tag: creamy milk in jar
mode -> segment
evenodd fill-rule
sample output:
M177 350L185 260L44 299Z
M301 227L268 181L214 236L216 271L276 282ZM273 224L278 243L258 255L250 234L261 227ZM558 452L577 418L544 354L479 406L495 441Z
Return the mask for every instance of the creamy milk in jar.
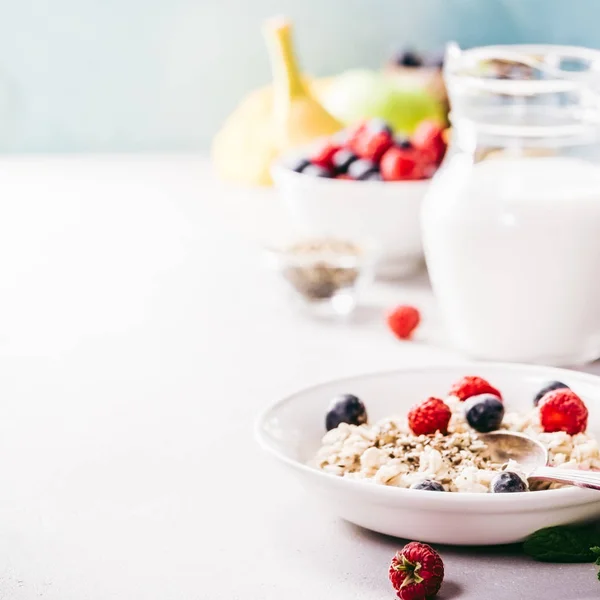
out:
M597 119L600 103L579 79L555 80L561 66L559 50L527 47L510 51L526 57L528 79L523 80L523 65L517 62L517 79L482 77L483 90L471 81L464 90L455 79L466 77L454 63L457 73L449 75L449 88L458 98L453 107L456 126L453 144L443 166L432 183L423 208L422 221L426 257L431 280L450 338L458 349L475 358L571 365L600 357L600 148ZM458 61L464 66L464 54L475 53L477 61L498 50L492 48L465 52ZM600 52L582 50L584 65L599 60ZM569 49L568 58L572 61L579 49Z

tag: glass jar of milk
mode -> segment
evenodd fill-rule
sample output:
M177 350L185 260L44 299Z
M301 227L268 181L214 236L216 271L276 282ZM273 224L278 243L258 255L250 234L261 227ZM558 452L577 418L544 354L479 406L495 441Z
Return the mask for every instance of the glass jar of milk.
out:
M422 221L426 259L434 291L455 348L477 359L574 365L600 357L600 51L568 47L540 46L502 46L461 51L456 47L449 47L445 73L452 109L452 141L443 165L434 178L423 207Z

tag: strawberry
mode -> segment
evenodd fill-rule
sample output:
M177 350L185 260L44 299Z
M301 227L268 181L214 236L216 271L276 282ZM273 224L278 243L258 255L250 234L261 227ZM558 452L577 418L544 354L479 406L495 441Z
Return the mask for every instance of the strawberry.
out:
M420 313L415 307L407 305L400 305L388 314L387 319L388 326L395 335L400 339L409 339L420 322Z
M412 148L405 149L396 147L392 147L386 151L381 160L380 169L383 177L385 181L397 181L411 179L415 178L417 163L415 152Z
M439 164L444 156L446 149L446 143L444 137L444 131L436 121L426 120L419 124L411 137L411 141L414 147L426 153L435 164Z
M574 435L585 431L587 426L588 416L588 411L584 403L579 396L569 389L564 388L552 391L544 395L540 401L539 405L540 422L545 432L551 432L564 431L570 435Z
M500 399L502 399L501 393L483 378L475 376L465 376L453 385L450 390L449 395L456 396L459 400L463 401L473 396L484 394L491 394L496 396Z
M441 557L433 548L426 544L418 542L410 542L392 558L389 570L389 578L400 600L427 600L433 598L440 589L444 576L444 566Z
M310 162L330 171L333 167L332 162L333 155L340 149L340 146L331 142L326 142L316 149L309 157Z
M430 435L439 431L444 434L446 433L451 416L451 409L440 399L433 397L412 408L408 414L408 423L411 430L415 435Z

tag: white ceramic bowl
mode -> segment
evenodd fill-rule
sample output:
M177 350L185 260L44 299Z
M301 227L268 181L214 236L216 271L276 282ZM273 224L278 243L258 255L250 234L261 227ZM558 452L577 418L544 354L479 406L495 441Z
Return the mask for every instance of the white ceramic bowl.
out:
M294 223L304 234L314 236L330 236L354 240L367 240L377 243L381 251L381 263L377 274L388 277L401 277L413 272L423 265L423 254L420 227L420 207L430 180L406 181L402 182L356 181L313 177L295 172L282 164L274 165L272 172L275 184L289 210Z
M324 506L350 522L380 533L419 541L458 545L490 545L519 542L541 527L587 521L600 517L600 492L572 487L553 490L512 494L440 493L398 488L343 478L322 472L306 465L318 448L323 435L325 414L332 397L341 393L354 393L364 401L371 421L395 414L404 414L415 403L430 396L444 396L452 383L467 374L477 374L487 379L502 391L508 410L530 410L535 392L548 380L562 380L585 399L590 415L589 430L600 433L600 377L546 367L481 363L452 366L422 368L368 375L330 382L310 388L278 402L264 413L257 422L257 437L262 447L299 476L308 492L320 498Z

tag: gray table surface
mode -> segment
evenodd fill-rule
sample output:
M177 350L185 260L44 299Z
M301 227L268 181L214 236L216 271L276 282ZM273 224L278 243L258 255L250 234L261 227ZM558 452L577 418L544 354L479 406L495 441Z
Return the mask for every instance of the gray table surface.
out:
M404 366L462 361L445 343L430 290L422 277L402 286L377 287L353 323L345 326L306 320L289 309L271 275L261 268L256 248L238 234L266 224L278 203L266 196L263 211L246 197L215 184L204 161L182 157L104 157L82 159L32 157L0 160L0 188L6 201L0 204L0 304L0 366L2 377L0 412L0 600L386 600L394 597L387 579L388 562L402 543L351 526L330 515L257 448L251 427L258 412L285 394L327 379ZM448 573L440 598L472 600L589 600L600 597L600 587L593 565L543 565L522 557L517 548L480 549L440 548ZM419 304L425 317L415 343L399 343L386 333L380 310L399 301Z

